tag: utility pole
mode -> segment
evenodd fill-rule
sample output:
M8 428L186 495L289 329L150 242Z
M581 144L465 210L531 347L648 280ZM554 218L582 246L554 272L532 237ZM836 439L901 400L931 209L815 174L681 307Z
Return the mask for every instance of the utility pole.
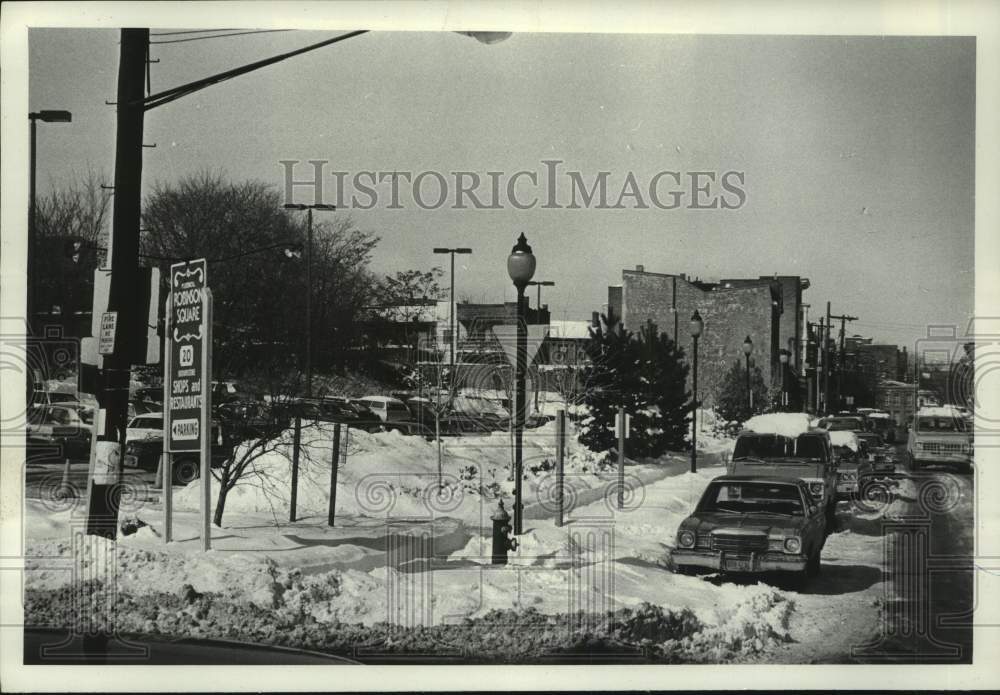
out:
M117 88L117 121L112 234L108 312L117 312L116 332L112 354L105 355L97 395L99 413L94 423L98 430L94 462L89 473L90 479L86 533L116 539L127 420L131 364L135 347L131 338L138 315L137 299L139 238L141 206L142 146L145 107L144 94L149 30L131 28L120 31L120 61Z
M816 352L815 385L816 383L816 407L817 415L822 415L824 403L823 398L823 381L822 376L825 365L823 340L824 336L824 319L821 315L818 325Z
M837 390L838 400L843 406L843 375L845 364L845 333L846 323L855 321L859 317L846 315L836 315L829 318L841 321L840 331L839 336L838 373Z
M824 360L823 388L824 400L824 407L828 412L830 409L830 390L829 386L830 366L830 353L829 348L831 317L831 304L828 300L826 304L826 313L825 330L823 338Z

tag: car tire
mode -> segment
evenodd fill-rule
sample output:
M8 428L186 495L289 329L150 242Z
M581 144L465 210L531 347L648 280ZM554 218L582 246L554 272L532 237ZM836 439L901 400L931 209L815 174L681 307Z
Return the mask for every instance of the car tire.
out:
M674 565L674 573L687 576L694 576L696 572L694 567L685 565Z
M187 485L200 477L200 467L197 461L190 459L182 459L173 463L173 476L174 484L181 485Z

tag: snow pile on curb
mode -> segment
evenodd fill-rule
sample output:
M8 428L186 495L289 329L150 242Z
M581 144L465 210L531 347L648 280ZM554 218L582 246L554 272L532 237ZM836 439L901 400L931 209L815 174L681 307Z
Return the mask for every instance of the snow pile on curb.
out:
M425 518L431 516L450 516L477 525L491 512L499 498L509 498L513 491L510 438L506 431L482 436L445 438L442 445L442 486L438 482L438 443L396 432L370 433L352 429L342 448L342 459L338 474L336 514L349 516ZM285 514L289 504L293 432L288 429L269 450L256 458L226 499L226 513L271 513L277 517ZM332 425L320 423L302 427L297 499L297 509L301 515L325 514L328 510L332 452ZM523 456L526 479L523 484L525 500L541 499L555 461L555 423L525 432ZM579 486L596 487L609 475L606 455L591 452L578 443L571 428L566 441L565 473ZM175 509L194 511L198 509L201 484L196 481L175 495Z
M763 588L748 599L727 610L720 611L717 623L705 626L702 630L675 642L667 642L662 646L667 652L677 649L695 661L718 662L740 656L751 656L764 651L775 644L791 640L789 625L795 606L794 602L786 599L782 593L774 589Z
M805 413L770 413L751 417L745 424L744 429L763 434L776 434L794 438L810 429L810 416Z
M65 565L55 568L50 561L27 559L25 573L26 585L33 590L56 589L70 585L82 578L112 583L118 591L136 594L152 592L174 593L186 584L201 592L213 592L235 601L248 601L260 606L274 605L275 589L275 572L273 564L254 556L243 554L219 555L214 553L200 554L181 554L167 553L131 546L127 536L117 543L98 536L80 535L77 544L63 540L45 540L31 543L33 556L40 558L73 558L72 569Z

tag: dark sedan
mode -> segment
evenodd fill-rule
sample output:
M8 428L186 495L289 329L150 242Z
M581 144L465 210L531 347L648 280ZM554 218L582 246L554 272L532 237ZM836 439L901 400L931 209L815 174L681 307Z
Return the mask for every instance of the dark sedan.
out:
M679 572L690 572L700 569L733 572L755 573L772 571L793 572L801 579L818 574L821 566L820 554L824 543L826 522L823 509L815 503L805 483L799 480L736 475L724 475L713 480L706 489L694 512L680 524L671 558Z

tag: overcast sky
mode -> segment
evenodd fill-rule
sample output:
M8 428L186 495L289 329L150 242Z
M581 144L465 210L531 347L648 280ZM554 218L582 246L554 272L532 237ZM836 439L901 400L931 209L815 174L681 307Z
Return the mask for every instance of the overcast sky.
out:
M607 172L613 201L631 170L642 187L659 171L744 171L745 204L736 209L420 210L404 195L404 209L387 209L388 202L351 213L357 225L383 237L374 259L377 271L428 267L447 259L431 255L432 246L471 246L475 254L460 259L456 295L490 303L513 297L504 262L518 234L525 233L539 261L536 277L558 283L542 293L557 318L586 318L607 300L606 285L619 283L622 269L642 264L650 271L718 278L794 273L811 279L805 297L815 318L829 299L835 312L861 317L848 331L911 346L929 324L956 324L962 333L973 313L975 40L971 39L519 34L491 47L452 33L373 33L340 43L201 91L147 113L145 141L158 147L144 150L144 184L170 183L205 168L282 185L281 159L329 159L328 171L477 171L535 171L544 178L543 159L558 159L589 181L601 171ZM115 124L113 102L118 65L117 31L35 29L30 36L30 107L71 109L73 124L39 124L39 192L46 192L92 166L112 176ZM327 32L290 32L152 45L153 92L334 35ZM336 190L331 176L327 188L332 203Z

